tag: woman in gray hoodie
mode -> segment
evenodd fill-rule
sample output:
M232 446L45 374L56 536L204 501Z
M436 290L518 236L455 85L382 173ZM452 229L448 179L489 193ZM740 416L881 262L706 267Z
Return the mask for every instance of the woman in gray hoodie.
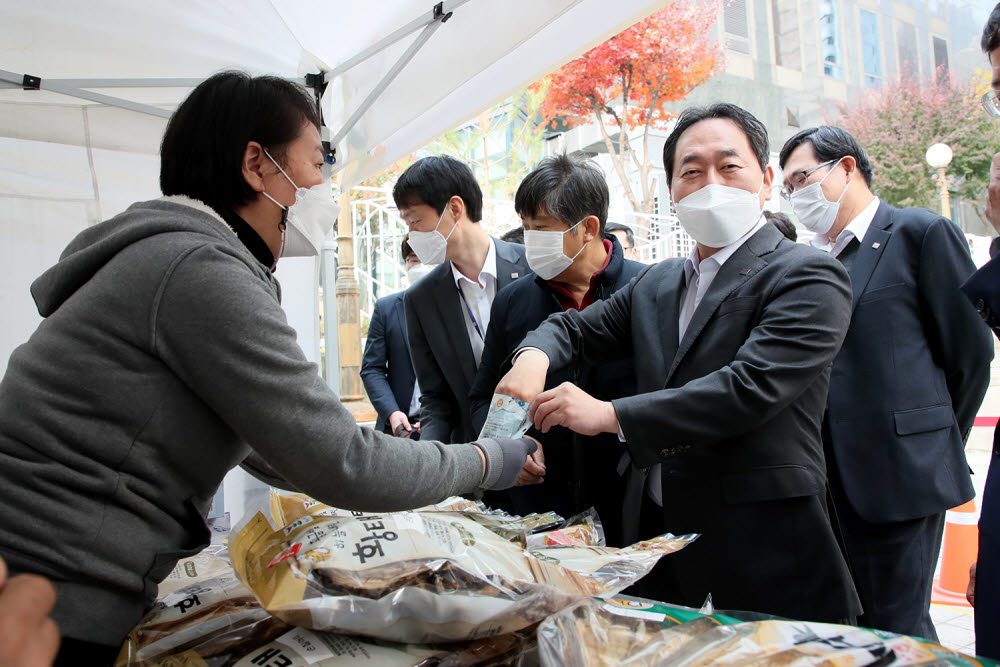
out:
M512 486L534 444L522 439L458 444L397 439L359 426L302 352L280 306L280 288L273 275L289 223L306 230L329 226L319 192L307 190L323 182L317 106L302 88L280 79L229 72L211 77L195 89L170 120L161 147L161 199L134 204L122 214L85 230L68 245L57 264L32 283L31 291L43 320L31 338L13 352L0 387L0 551L12 573L37 573L52 580L58 596L53 615L64 639L60 657L86 664L111 662L123 637L151 605L158 584L180 558L196 553L210 541L203 517L226 472L238 464L273 484L300 490L336 507L377 511L401 510L435 502L451 495Z

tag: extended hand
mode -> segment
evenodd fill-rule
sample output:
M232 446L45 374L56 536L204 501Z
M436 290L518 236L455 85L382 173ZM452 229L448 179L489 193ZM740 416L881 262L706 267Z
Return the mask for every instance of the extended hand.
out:
M554 426L564 426L582 435L595 435L603 432L618 433L618 420L613 406L610 402L597 400L572 383L565 382L557 387L539 394L530 407L529 417L533 423L542 433L546 433Z
M990 177L986 201L985 216L992 226L996 230L1000 233L1000 153L996 153L993 158L990 169Z
M537 448L535 452L527 457L526 462L524 467L518 476L515 486L523 486L543 483L546 470L543 449L541 443L537 440L528 436L524 436L536 443Z
M0 667L30 667L51 665L57 654L60 641L59 630L49 614L55 602L55 589L46 579L33 575L19 575L8 580L5 563L0 558Z
M544 390L545 379L549 362L547 356L538 350L529 350L519 353L512 368L501 380L494 392L529 402Z
M389 423L393 434L397 437L408 438L412 435L414 428L409 422L407 416L401 411L395 411L389 415Z

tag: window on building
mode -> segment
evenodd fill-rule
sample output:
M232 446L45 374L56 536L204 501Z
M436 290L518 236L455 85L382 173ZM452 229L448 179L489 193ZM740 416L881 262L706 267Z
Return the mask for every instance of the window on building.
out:
M774 29L776 64L780 66L797 70L801 69L801 51L798 18L798 0L774 0L772 4L772 10Z
M726 35L728 48L736 53L750 54L749 22L747 12L746 0L730 0L724 7L724 27Z
M835 0L820 0L819 7L821 47L823 59L824 74L834 79L843 80L844 74L841 56L841 51L839 21L839 14Z
M882 80L881 45L879 37L878 17L875 13L861 9L859 14L864 74L864 86L871 88L880 88Z
M915 75L919 74L918 50L916 33L916 29L913 24L902 22L897 23L897 38L899 65L901 75L913 74Z
M932 40L933 44L934 62L936 72L943 77L947 75L949 71L948 44L945 38L937 36L933 36Z

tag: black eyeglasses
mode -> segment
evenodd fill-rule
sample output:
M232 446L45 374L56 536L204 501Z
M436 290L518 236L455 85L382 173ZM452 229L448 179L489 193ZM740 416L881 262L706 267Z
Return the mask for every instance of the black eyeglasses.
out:
M784 199L789 200L791 195L797 188L802 187L810 174L823 167L828 166L837 162L837 159L833 159L810 168L798 172L791 177L789 184L782 187L779 192Z

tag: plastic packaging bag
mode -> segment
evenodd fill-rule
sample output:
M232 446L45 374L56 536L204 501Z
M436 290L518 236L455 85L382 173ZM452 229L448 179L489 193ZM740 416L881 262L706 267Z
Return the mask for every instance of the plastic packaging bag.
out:
M543 665L621 665L629 667L644 665L658 665L691 638L725 623L738 623L736 619L723 616L706 616L695 611L652 602L595 598L581 601L546 619L538 628L539 655Z
M488 413L478 438L506 438L517 439L524 435L531 426L528 416L529 412L529 404L525 401L502 394L493 394Z
M703 615L697 612L655 603L589 600L576 604L548 618L538 628L540 662L546 667L569 665L601 665L693 667L707 665L779 665L845 667L885 665L978 665L982 663L963 655L914 638L849 626L785 620L745 622L725 615Z
M547 531L527 535L526 548L532 551L545 547L562 546L606 546L603 526L595 509L591 508L568 519L560 527Z
M696 536L662 536L621 550L597 547L569 547L542 549L532 554L476 522L471 515L452 512L407 512L373 515L350 511L346 516L308 515L276 531L259 512L232 539L230 549L235 570L268 611L289 624L317 630L356 634L405 643L456 641L499 635L521 630L572 603L575 596L612 595L644 576L661 556L684 547Z

